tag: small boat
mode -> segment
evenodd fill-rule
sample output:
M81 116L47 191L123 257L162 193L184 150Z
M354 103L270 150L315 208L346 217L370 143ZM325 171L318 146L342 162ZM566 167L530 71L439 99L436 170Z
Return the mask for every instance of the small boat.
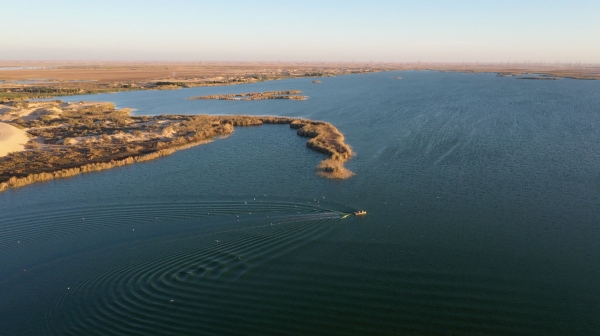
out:
M364 210L358 210L360 211L355 211L353 214L356 216L360 216L365 215L368 213Z

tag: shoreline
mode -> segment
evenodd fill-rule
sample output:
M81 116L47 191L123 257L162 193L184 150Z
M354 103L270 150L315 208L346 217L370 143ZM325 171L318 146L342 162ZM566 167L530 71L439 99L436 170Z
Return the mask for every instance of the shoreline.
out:
M185 149L210 142L233 132L235 127L268 124L286 124L295 129L298 136L309 137L306 146L328 156L316 168L318 177L345 179L355 175L343 166L353 155L351 147L346 144L342 133L330 123L299 118L281 117L226 115L222 116L190 115L130 116L129 109L115 110L113 103L65 103L58 101L21 104L0 105L4 110L10 109L1 116L5 122L25 129L20 131L34 136L23 151L14 152L0 158L0 191L45 181L73 176L151 160Z
M234 94L221 94L201 96L194 96L185 99L190 100L231 100L240 101L263 100L277 99L298 100L305 100L309 98L307 96L299 95L303 92L300 90L286 90L284 91L275 91L257 92L253 92Z
M132 164L142 162L153 160L161 157L170 155L177 151L189 148L211 142L212 139L189 144L162 150L152 153L137 156L133 156L120 160L113 160L106 162L91 163L76 167L61 169L49 172L31 174L24 177L11 177L8 181L0 183L0 192L21 187L40 182L50 181L50 180L66 178L81 174L100 171Z
M136 62L127 65L117 64L62 65L51 68L14 70L0 72L0 102L79 95L142 90L169 90L194 87L221 86L258 83L267 81L298 78L319 78L350 74L372 73L388 70L372 64L351 65L342 63L338 64L256 63L257 64L235 63L170 63L160 64Z
M24 68L19 70L0 71L0 102L18 100L142 90L170 90L184 88L212 86L225 86L297 78L311 78L318 83L320 78L351 74L363 74L392 71L429 71L471 73L490 73L502 76L519 76L540 75L581 80L600 80L600 64L522 63L439 63L415 62L399 63L377 62L325 62L311 63L227 62L171 63L165 62L99 63L89 62L85 64L44 64L43 68L28 68L24 65L37 63L33 61L28 63L11 64ZM0 62L10 65L12 62Z

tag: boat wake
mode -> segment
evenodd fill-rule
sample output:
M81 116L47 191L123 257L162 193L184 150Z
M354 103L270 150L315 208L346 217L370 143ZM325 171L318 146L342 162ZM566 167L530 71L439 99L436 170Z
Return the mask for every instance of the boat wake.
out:
M192 235L176 236L136 247L136 255L142 255L139 259L91 276L70 287L56 302L48 312L47 328L49 332L67 335L79 335L83 332L88 335L124 335L133 333L152 334L156 327L178 326L170 331L192 335L200 326L208 324L214 316L209 313L198 315L199 311L221 313L229 307L238 307L240 298L223 295L223 291L237 283L239 279L256 269L296 250L326 235L340 226L330 225L341 218L341 213L308 205L272 203L254 204L242 203L194 204L194 210L175 207L176 211L171 214L196 218L218 215L225 216L218 226L231 227L226 230L212 227ZM257 293L247 293L251 296Z

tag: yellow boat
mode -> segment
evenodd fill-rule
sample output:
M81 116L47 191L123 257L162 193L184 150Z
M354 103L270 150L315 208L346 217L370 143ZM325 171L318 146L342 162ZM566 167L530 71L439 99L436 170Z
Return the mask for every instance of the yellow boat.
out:
M358 210L360 211L355 211L353 214L356 216L360 216L365 215L368 213L364 210Z

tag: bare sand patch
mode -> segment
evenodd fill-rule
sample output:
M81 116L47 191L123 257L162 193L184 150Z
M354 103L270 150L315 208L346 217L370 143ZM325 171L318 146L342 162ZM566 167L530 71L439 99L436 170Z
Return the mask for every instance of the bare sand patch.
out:
M30 140L26 132L11 125L4 123L0 122L0 157L4 156L11 152L19 151L23 151L25 148L25 144Z

